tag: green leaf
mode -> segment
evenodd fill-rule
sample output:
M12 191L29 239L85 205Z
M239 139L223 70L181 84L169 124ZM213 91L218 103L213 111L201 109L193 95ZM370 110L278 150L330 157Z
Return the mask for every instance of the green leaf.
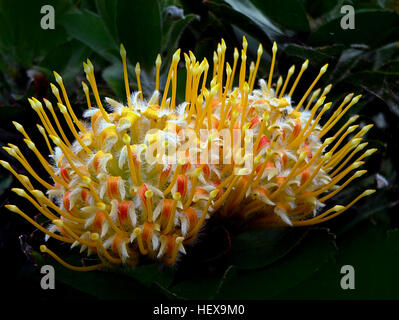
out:
M97 10L106 28L113 39L117 40L116 10L117 2L118 1L96 0L96 4Z
M296 0L279 0L271 1L255 0L251 0L255 7L259 9L263 14L271 19L276 22L283 27L287 29L292 30L303 32L309 32L309 25L304 8L300 1Z
M82 42L105 59L112 62L119 60L119 48L115 42L110 36L103 23L100 17L96 14L87 10L78 11L76 10L65 15L60 21L67 31L69 35Z
M117 7L117 26L119 39L124 45L126 49L128 58L133 65L140 61L141 69L147 70L151 70L154 65L157 54L161 51L162 29L162 21L158 1L152 0L137 0L133 2L126 0L119 0Z
M364 49L350 48L351 49L344 50L339 58L339 59L333 70L329 75L329 82L333 82L335 84L342 80L351 74L352 69L356 67L358 63L365 51Z
M342 237L337 237L338 254L326 264L325 264L310 277L293 288L282 293L276 298L285 299L370 299L399 299L398 289L399 283L396 273L399 267L399 229L395 229L387 231L384 226L372 224L370 221L365 221L351 232ZM343 290L340 285L341 279L344 275L340 272L343 265L349 265L353 266L355 273L355 290Z
M43 61L41 62L40 67L47 69L48 73L49 79L53 79L52 71L56 71L63 77L63 81L69 86L75 78L78 73L83 71L82 63L88 56L90 52L89 48L83 45L77 40L73 40L54 49L55 50L48 53Z
M100 299L115 300L135 300L139 299L141 300L154 298L155 294L148 290L138 282L133 280L134 279L127 280L126 277L115 273L108 273L96 271L83 273L65 269L64 267L58 265L54 265L55 269L56 279L74 288Z
M154 264L137 266L136 268L125 268L117 269L116 271L122 274L126 275L135 279L147 287L151 287L155 284L157 284L163 288L168 288L171 284L173 280L173 270L170 268L164 266L157 263L152 263Z
M397 42L395 41L384 46L376 49L375 52L374 62L373 69L375 70L380 68L381 67L389 61L396 56L396 59L399 55L399 47Z
M371 203L367 203L360 207L351 209L352 217L348 218L348 222L346 223L340 228L335 232L340 235L353 230L357 225L365 220L371 218L369 217L376 214L378 215L386 210L390 205L389 199L386 190L378 190L373 196L373 200ZM352 196L349 192L348 196ZM360 193L359 190L355 192ZM370 183L367 184L370 185Z
M338 54L341 53L344 48L344 45L335 45L335 44L327 46L319 47L314 47L295 44L287 44L284 49L285 53L291 56L299 57L302 60L310 59L309 60L316 65L321 65L326 63L332 58L330 57Z
M68 41L64 28L58 24L64 15L65 11L72 5L67 0L53 1L46 2L54 7L55 15L55 29L49 30L42 29L40 24L41 20L44 15L40 13L41 7L45 4L41 1L37 0L28 1L22 4L11 0L2 0L0 4L0 53L5 56L13 63L21 64L25 67L30 67L34 61L39 61L50 51L55 47Z
M61 265L49 256L45 255L42 261L35 259L44 264L50 264L54 266L56 280L65 283L73 288L88 294L99 299L114 300L140 300L159 299L163 296L149 288L141 281L139 281L130 276L117 272L101 271L79 272L68 269ZM64 259L72 264L77 265L81 264L80 260L78 255L71 253L63 253L62 257ZM141 276L144 276L144 272L142 272Z
M2 124L2 127L10 124L11 121L20 118L23 114L25 112L25 108L20 106L11 107L7 106L0 106L0 124Z
M103 70L102 76L115 94L120 98L126 100L126 97L124 85L123 72L122 64L121 62L117 62Z
M399 96L396 89L398 85L397 76L394 74L392 74L380 71L366 71L362 72L353 73L344 80L351 85L357 86L363 89L367 92L382 100L387 104L391 111L394 115L399 116Z
M270 19L249 0L223 0L228 4L237 12L247 17L251 21L255 24L272 40L274 40L284 35L280 28L275 25Z
M183 299L195 299L204 300L210 299L213 297L219 286L222 275L218 274L208 274L197 274L193 275L188 279L177 284L168 289L171 295L176 298Z
M234 266L241 269L251 269L264 267L278 260L287 254L300 243L307 233L308 230L303 228L287 228L283 229L252 229L233 238L232 241L232 248L231 253Z
M328 12L334 8L337 4L337 0L327 0L321 1L303 0L306 10L307 13L315 17L322 15Z
M309 277L325 263L330 258L334 255L335 250L330 237L326 232L319 231L317 232L311 232L297 248L277 262L265 268L257 270L241 270L236 267L231 267L225 275L215 298L218 299L269 299L288 289L293 287L305 279Z
M171 25L166 36L164 37L163 46L167 51L168 55L172 55L177 48L181 37L184 31L198 16L194 14L189 14L184 16L184 18L177 21L174 21ZM168 60L168 58L165 59Z
M0 197L4 192L5 190L9 188L13 180L11 176L5 176L1 175L0 178Z
M389 42L395 39L399 31L399 15L392 12L381 10L365 10L357 10L355 14L355 29L342 29L340 23L342 16L337 17L324 24L311 35L309 42L312 45L324 45L332 42L340 44L344 44L348 45L353 44L364 44L373 47Z

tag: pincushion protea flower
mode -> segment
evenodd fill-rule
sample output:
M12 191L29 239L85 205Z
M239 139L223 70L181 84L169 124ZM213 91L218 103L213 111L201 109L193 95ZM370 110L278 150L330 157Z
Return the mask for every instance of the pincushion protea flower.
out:
M64 117L75 140L71 142L65 133L50 101L31 98L29 102L43 123L38 128L48 147L50 159L42 155L21 124L14 122L16 129L23 134L25 142L37 157L52 179L51 183L38 176L17 146L11 144L3 148L12 156L47 190L46 194L34 188L28 177L18 173L5 161L0 161L19 181L25 189L13 188L14 192L26 199L51 222L47 227L43 227L14 205L7 205L8 209L20 215L46 234L46 238L51 237L81 248L81 252L98 255L99 264L88 266L70 266L44 245L40 249L48 253L62 264L75 270L86 271L119 264L136 265L141 255L173 265L180 251L184 253L184 245L193 241L206 221L211 216L264 226L301 226L321 223L341 214L363 197L372 194L375 190L366 190L348 204L324 209L325 202L346 187L350 182L364 174L366 170L354 171L364 164L363 159L377 150L369 149L359 156L358 153L368 145L362 139L372 125L361 127L353 124L359 116L353 116L334 134L327 138L330 131L361 97L348 94L324 124L319 121L332 104L324 102L332 85L312 91L327 68L325 64L303 95L293 104L295 89L308 65L306 59L291 86L290 81L295 72L295 65L290 68L284 80L280 75L276 84L272 85L277 46L273 44L271 65L268 80L259 80L259 89L253 89L263 47L259 46L256 62L251 62L248 76L246 59L247 43L244 36L240 66L238 50L235 49L233 67L225 61L226 46L223 39L214 53L213 70L209 69L208 60L197 61L192 52L184 55L187 70L185 100L180 106L176 102L177 78L180 49L174 54L162 97L159 92L160 55L156 61L155 91L149 100L144 100L141 88L139 63L135 68L139 92L131 94L128 79L125 48L121 46L121 52L127 101L126 105L106 97L107 109L103 104L98 91L92 63L88 60L83 65L96 106L92 105L88 86L82 82L88 108L84 115L87 120L81 121L76 116L67 95L61 76L54 72L59 89L51 83L52 91L57 100L57 107ZM149 161L153 144L180 147L186 142L177 135L187 128L195 133L189 139L195 147L179 154L178 161L169 161L177 154L158 153ZM221 130L241 133L239 142L247 141L246 133L250 131L254 134L251 148L244 150L233 142L223 143L219 135ZM223 152L231 161L227 163L200 161L212 145L217 145L209 153L217 159ZM204 128L211 133L202 141L199 133ZM236 70L238 74L238 86L233 88ZM210 89L205 82L212 71Z

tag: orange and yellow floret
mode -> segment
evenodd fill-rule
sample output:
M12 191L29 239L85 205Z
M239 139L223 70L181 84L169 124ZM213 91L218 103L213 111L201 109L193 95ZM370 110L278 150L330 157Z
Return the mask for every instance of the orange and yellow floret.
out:
M24 187L11 189L17 194L27 200L51 222L44 228L14 205L7 205L8 209L19 214L46 234L46 240L51 237L98 256L99 263L91 266L71 266L44 245L40 248L71 269L85 271L122 264L137 265L140 255L172 265L180 253L185 253L184 246L196 239L197 234L210 216L252 223L261 226L301 226L321 223L342 213L363 197L371 194L375 190L366 190L347 205L337 205L324 210L325 202L346 187L350 182L364 174L366 170L356 170L364 164L363 159L377 150L372 148L360 153L368 144L361 139L373 125L362 126L353 124L359 116L353 116L329 138L328 133L361 97L348 94L323 125L319 120L332 104L325 102L332 85L312 91L327 68L325 64L302 96L294 97L296 87L308 65L307 59L295 77L295 65L290 68L284 80L280 75L276 84L272 84L277 46L273 45L270 72L267 80L259 80L259 89L253 89L262 53L262 45L258 50L257 61L251 63L248 74L246 58L247 43L244 37L241 55L235 49L233 67L225 59L226 46L223 39L214 54L213 70L205 59L198 61L192 53L184 54L187 73L186 80L185 101L178 106L176 101L177 79L180 49L174 54L162 97L159 92L160 55L156 61L155 91L148 101L143 99L140 80L140 65L136 65L138 92L130 93L125 50L121 48L127 104L121 103L109 98L101 99L97 88L93 66L89 60L83 66L92 93L86 83L82 83L88 106L84 121L78 119L73 110L60 75L54 73L58 87L52 84L52 91L57 100L56 107L48 100L28 99L43 124L37 126L48 147L49 157L43 156L22 126L14 121L15 128L25 137L24 141L41 162L52 181L39 177L17 146L11 144L3 148L20 163L32 177L46 189L46 193L34 188L28 177L18 173L5 160L0 163L13 174ZM153 141L179 132L183 128L191 128L197 135L201 129L239 129L243 134L250 129L254 131L254 142L250 154L242 154L243 149L237 149L243 158L252 159L254 165L248 170L241 161L228 164L195 163L188 157L179 157L175 164L164 160L148 163L143 157ZM211 143L219 141L217 135L210 135L206 141L198 141L198 153L209 148ZM62 114L75 140L68 140L54 109ZM183 144L177 139L171 138L166 143ZM237 73L238 86L233 88L233 82ZM155 134L147 134L152 129L158 129ZM219 143L218 152L225 146ZM210 89L206 84L210 78Z

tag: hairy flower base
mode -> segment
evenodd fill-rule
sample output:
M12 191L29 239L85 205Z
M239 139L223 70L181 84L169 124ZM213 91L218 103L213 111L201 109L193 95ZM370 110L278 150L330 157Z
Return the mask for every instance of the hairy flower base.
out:
M48 182L37 175L17 146L11 144L3 148L20 163L47 191L47 195L33 187L28 177L15 172L7 162L1 161L2 165L14 174L25 189L13 188L14 192L26 199L51 222L45 229L14 205L7 205L8 209L21 215L48 236L78 247L89 255L95 253L99 259L99 265L76 267L65 262L43 244L41 249L69 268L85 271L123 263L134 266L142 255L173 265L180 251L184 253L184 245L193 241L208 217L215 215L222 219L233 219L262 226L303 226L324 222L342 213L364 196L371 194L375 190L366 190L347 205L336 205L319 213L325 202L367 171L363 170L352 172L364 164L363 159L377 150L372 148L357 156L368 143L361 140L372 126L353 125L358 116L351 117L332 137L326 138L329 132L360 98L349 93L324 124L320 123L321 116L331 107L331 103L324 103L332 85L312 91L316 84L327 68L326 64L294 107L291 102L297 85L308 64L305 60L289 91L288 86L295 71L295 65L290 68L284 82L281 76L273 87L272 82L277 46L273 45L272 60L268 81L259 80L259 89L253 89L262 52L260 44L256 62L251 63L248 78L246 70L247 43L244 37L238 76L238 87L232 88L240 54L235 48L233 68L225 60L226 47L223 39L214 55L214 65L211 71L206 59L199 62L192 53L184 54L187 72L185 102L176 106L177 68L180 57L180 49L174 54L162 97L159 92L160 55L156 61L156 85L154 93L148 101L143 99L140 81L140 66L135 66L139 91L131 95L128 80L125 49L121 46L127 105L105 97L106 109L98 93L93 66L89 60L83 65L96 107L92 103L88 86L83 82L88 108L84 115L87 121L78 120L69 101L61 76L55 73L55 79L61 90L52 84L52 91L57 100L57 107L68 124L75 141L69 141L61 126L51 102L43 99L48 113L41 102L34 98L28 100L43 124L37 126L48 147L51 160L41 154L21 125L14 122L16 129L23 134L26 143L39 159L53 181ZM156 143L181 147L186 140L176 138L180 131L190 128L195 134L189 138L198 148L190 149L174 163L168 161L169 155L155 153L156 162L141 158ZM254 143L250 151L223 143L218 135L210 135L206 141L200 140L199 131L203 130L254 131ZM208 150L218 157L226 152L251 161L250 169L240 162L212 164L192 160L192 152L199 158ZM210 88L206 88L207 72L212 73Z

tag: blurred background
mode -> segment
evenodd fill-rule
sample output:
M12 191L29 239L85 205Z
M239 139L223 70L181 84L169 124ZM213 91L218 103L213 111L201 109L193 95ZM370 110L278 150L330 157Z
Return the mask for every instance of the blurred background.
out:
M22 124L40 150L47 150L36 125L38 118L27 102L28 97L45 98L54 101L50 88L53 69L62 75L75 111L79 116L86 107L81 82L84 78L82 62L89 57L93 63L101 95L125 100L119 46L122 42L127 50L131 86L136 89L134 65L140 61L144 94L150 95L154 86L155 73L154 62L158 53L162 55L161 85L165 80L172 54L179 47L185 52L191 51L200 59L205 56L210 63L218 42L223 38L228 46L228 61L232 61L234 46L240 49L243 34L248 40L248 64L255 59L259 42L263 44L264 51L258 74L260 78L268 75L272 42L277 41L278 48L275 78L280 74L284 76L292 63L298 67L308 58L310 63L300 83L305 86L310 83L321 66L328 62L329 70L318 86L334 85L327 99L335 103L349 93L362 94L362 99L347 116L359 114L361 124L375 124L368 136L369 146L380 150L366 161L368 173L333 200L339 203L345 203L366 188L376 188L377 192L336 219L315 227L279 230L232 230L215 222L208 226L205 236L173 270L151 264L141 266L134 270L120 270L115 273L77 273L66 270L37 251L44 238L29 223L2 207L8 203L14 203L41 223L45 223L34 209L11 192L10 187L20 187L18 182L4 169L0 168L0 280L10 297L43 299L179 299L399 299L399 206L399 190L397 175L399 140L399 2L391 0L316 1L304 0L134 0L90 0L74 1L0 0L0 145L16 144L42 176L46 176L33 153L27 148L11 122L15 120ZM41 264L54 264L56 271L56 290L41 290L40 285L40 268ZM356 271L355 290L343 290L340 285L342 265L352 265ZM43 16L39 11L45 3L55 8L55 29L42 30L40 23ZM341 7L349 4L355 9L355 29L341 29ZM80 263L80 254L49 240L49 246L70 262ZM178 98L183 99L185 70L181 64ZM9 161L21 174L25 171L1 149L0 158Z

